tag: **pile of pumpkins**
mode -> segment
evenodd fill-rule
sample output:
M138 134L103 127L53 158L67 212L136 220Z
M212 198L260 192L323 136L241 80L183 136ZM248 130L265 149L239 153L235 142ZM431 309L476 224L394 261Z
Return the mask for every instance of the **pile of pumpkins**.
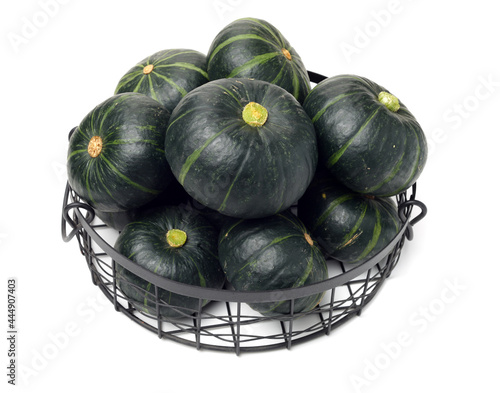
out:
M386 89L359 75L340 75L327 78L311 89L309 75L300 57L276 27L261 19L246 18L235 20L220 31L206 54L187 49L170 49L154 53L133 67L119 80L114 95L95 107L81 122L70 137L67 166L69 184L79 197L94 208L98 217L120 232L115 245L116 250L135 263L163 277L196 286L221 288L225 285L238 291L260 291L299 287L328 279L328 262L362 263L386 246L400 229L401 224L393 197L413 185L423 170L427 155L425 135L415 118L403 104ZM136 309L155 316L157 311L153 285L117 264L117 284ZM318 306L323 293L295 300L291 311L289 302L275 301L249 305L265 316L306 313ZM199 300L160 289L161 316L167 319L193 314Z

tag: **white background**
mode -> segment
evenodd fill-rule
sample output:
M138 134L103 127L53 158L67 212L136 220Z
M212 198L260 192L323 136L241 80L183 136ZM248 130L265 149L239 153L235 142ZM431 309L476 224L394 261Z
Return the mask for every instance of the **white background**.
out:
M491 1L374 0L370 1L269 1L250 0L166 1L27 0L1 2L1 39L0 223L1 292L0 381L2 392L7 385L6 306L7 276L18 279L18 365L26 371L17 373L18 392L85 392L110 389L121 392L222 391L254 392L262 390L344 392L492 391L497 384L500 323L494 318L498 305L497 281L500 273L497 245L499 216L496 187L498 176L498 110L500 102L499 22ZM345 73L361 74L386 87L410 109L424 128L431 148L427 165L418 183L418 198L428 206L428 216L415 227L415 239L405 246L399 266L363 314L328 336L285 350L239 356L195 349L156 337L113 310L111 303L100 304L100 291L90 282L90 274L75 240L67 244L60 239L60 214L66 178L65 167L68 132L96 105L112 95L119 78L134 64L160 49L191 48L206 53L215 34L232 20L248 16L264 19L277 26L296 49L309 69L330 76ZM54 337L68 329L73 335L56 353L46 352ZM387 351L402 335L407 337L387 363ZM44 351L52 358L39 360Z

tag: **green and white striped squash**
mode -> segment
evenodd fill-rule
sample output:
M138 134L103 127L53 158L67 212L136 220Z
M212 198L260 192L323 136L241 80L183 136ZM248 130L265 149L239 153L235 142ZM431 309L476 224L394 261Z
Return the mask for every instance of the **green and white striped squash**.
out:
M162 277L189 285L221 289L225 280L225 277L218 260L217 244L218 232L209 222L196 212L179 206L157 208L136 217L136 220L126 225L115 242L115 250L138 265ZM157 315L155 288L152 284L116 263L117 285L138 310L151 315ZM158 292L159 302L158 307L161 318L189 316L198 310L199 302L197 298L182 295L160 288ZM202 300L202 306L207 304L209 300Z
M316 239L327 255L343 262L350 263L360 263L373 256L389 244L399 231L401 224L396 206L393 200L388 197L375 197L357 193L345 187L331 176L323 167L316 175L315 178L298 204L298 216L310 231L312 236Z
M173 174L188 193L201 204L228 216L239 218L260 218L286 210L301 197L313 178L317 163L317 149L315 131L310 119L295 98L289 93L278 86L264 81L240 78L231 78L212 81L188 93L179 103L172 114L165 139L165 152Z
M306 69L299 55L276 27L264 20L252 18L242 18L231 23L222 29L214 39L208 52L208 74L210 81L222 78L253 78L276 84L290 92L301 104L310 90L310 80Z
M365 78L354 75L341 75L328 78L317 85L309 94L304 103L304 108L312 120L317 133L320 162L327 167L334 176L347 187L357 192L377 196L391 196L402 192L414 184L422 172L427 158L427 145L425 136L418 122L406 107L393 95L384 88Z
M158 101L171 113L182 97L195 88L207 82L208 82L207 65L207 60L206 55L194 50L186 49L171 49L159 51L144 59L128 71L120 80L115 90L115 94L126 92L136 92L144 94Z
M164 147L164 139L169 117L168 111L156 101L140 93L122 93L111 97L95 107L82 121L70 138L67 159L68 182L76 193L94 208L103 212L116 212L140 207L151 201L169 186L174 179L165 156Z
M310 235L303 223L293 214L289 210L279 214L259 219L228 221L221 230L219 237L219 259L227 279L237 291L266 291L296 288L319 282L328 278L328 273L325 259L317 244ZM249 303L250 307L266 316L275 316L283 314L307 312L315 308L322 299L323 293L319 293L301 298L295 299L293 310L290 301L277 298L275 302L257 303Z

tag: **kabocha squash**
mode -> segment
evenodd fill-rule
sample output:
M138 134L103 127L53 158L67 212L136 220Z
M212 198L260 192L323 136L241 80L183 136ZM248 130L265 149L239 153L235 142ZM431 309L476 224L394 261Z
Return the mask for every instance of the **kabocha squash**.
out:
M288 211L280 214L260 219L248 220L239 220L235 222L226 224L221 230L219 240L219 259L228 280L237 291L257 291L276 290L288 288L295 288L318 282L328 278L326 262L316 242L312 240L307 230L297 217ZM273 316L291 313L291 301L282 301L278 300L274 302L248 304L255 310L266 316ZM307 312L313 309L321 301L323 293L295 299L293 313Z
M108 226L121 232L127 224L149 211L159 207L173 206L177 206L181 205L186 206L191 199L179 183L173 177L173 180L163 192L154 199L146 204L140 207L132 209L114 212L103 212L99 210L95 210L97 217L103 221Z
M165 138L165 152L173 173L189 194L200 203L225 215L241 218L257 218L275 214L288 208L300 198L313 178L317 163L317 148L314 128L309 117L292 95L276 85L263 81L247 79L231 78L209 82L190 92L179 103L172 114Z
M83 120L70 137L67 164L68 181L74 191L94 208L103 212L116 212L139 207L149 202L166 189L173 178L164 153L164 139L170 113L158 102L144 95L137 93L122 93L111 97L94 108Z
M270 82L278 85L290 92L301 104L310 90L310 82L307 71L300 57L290 44L276 28L268 22L253 18L243 18L233 22L221 30L213 41L207 55L208 59L208 74L210 81L222 78L254 78Z
M347 188L334 179L327 170L319 171L312 183L298 204L298 216L328 255L343 262L350 263L362 262L373 256L389 244L399 231L401 224L395 204L391 198L385 197L373 197L357 193Z
M427 155L427 144L422 130L416 119L398 99L384 88L365 78L354 75L340 75L323 80L311 91L304 103L304 108L313 121L317 133L320 162L325 165L338 180L354 191L379 196L391 196L400 193L415 183L425 166Z
M156 209L140 217L127 225L116 240L115 249L123 255L139 265L159 275L175 281L197 286L215 288L222 288L225 278L218 260L217 247L218 231L202 217L194 211L190 211L180 207L165 207ZM117 264L116 268L117 284L122 291L138 310L153 315L157 314L155 291L155 287L146 281ZM165 318L187 316L193 314L198 308L199 300L171 292L160 288L158 292L161 303L159 307L161 316ZM206 305L209 301L204 301L202 305Z
M197 51L186 49L170 49L157 52L144 59L128 71L120 80L115 90L115 94L126 92L136 92L144 94L156 100L166 107L170 114L182 97L195 88L207 82L208 82L207 65L207 59L205 55Z

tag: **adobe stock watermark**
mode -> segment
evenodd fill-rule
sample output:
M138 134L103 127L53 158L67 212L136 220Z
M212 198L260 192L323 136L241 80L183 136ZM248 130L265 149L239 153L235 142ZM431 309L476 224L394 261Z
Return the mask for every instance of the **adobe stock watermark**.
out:
M443 288L439 291L439 295L428 302L425 306L421 306L408 317L408 327L394 335L393 339L387 342L381 342L379 351L375 355L368 357L363 360L362 370L349 376L350 381L352 386L357 393L363 392L368 388L403 354L406 349L414 344L422 334L426 332L432 324L439 320L440 316L445 313L449 306L457 301L457 300L468 287L456 277L451 280L445 279Z
M351 42L344 41L340 43L340 48L348 64L352 62L352 56L361 54L362 51L372 43L372 41L382 33L383 29L388 27L392 22L395 15L401 14L404 10L404 4L399 0L390 0L385 8L377 11L371 11L370 16L372 17L362 27L356 26L354 29L354 35ZM410 2L413 0L406 0L406 2Z
M8 40L15 53L18 53L22 47L28 44L34 38L40 34L41 30L45 28L53 18L54 18L59 14L61 6L68 4L71 0L38 0L38 9L28 16L25 16L20 19L19 27L16 32L9 32L7 35Z
M51 166L52 170L59 183L66 183L67 181L67 165L58 161L52 161Z
M490 74L486 76L480 75L477 78L477 83L471 91L471 93L465 96L445 110L442 115L443 125L439 127L436 127L426 134L427 138L429 156L434 153L437 145L447 141L451 131L456 131L461 128L466 121L476 112L480 109L482 103L490 99L497 91L500 87L500 79L496 79L494 75Z
M83 301L79 303L75 309L75 317L68 321L62 326L56 330L51 331L47 336L43 344L31 349L31 358L27 362L25 358L19 365L19 376L25 385L30 385L35 378L45 371L49 367L50 363L55 361L64 354L64 351L68 349L72 340L81 335L85 328L95 320L98 314L105 310L104 306L110 304L108 300L100 293L96 296L89 296Z
M239 6L243 3L243 0L215 0L212 2L212 6L219 17L220 20L224 20L227 14L232 12Z

